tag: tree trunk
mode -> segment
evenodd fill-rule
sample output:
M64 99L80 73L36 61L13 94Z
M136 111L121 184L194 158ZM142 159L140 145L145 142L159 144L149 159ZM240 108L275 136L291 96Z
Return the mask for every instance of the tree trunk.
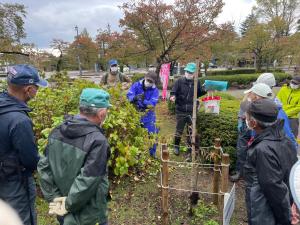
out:
M56 71L59 72L60 72L62 68L61 69L62 65L62 53L59 57L58 62L57 60Z

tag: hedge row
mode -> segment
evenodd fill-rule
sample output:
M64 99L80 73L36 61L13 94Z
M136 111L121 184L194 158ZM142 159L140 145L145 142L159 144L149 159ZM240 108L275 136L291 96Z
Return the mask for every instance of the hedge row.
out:
M248 85L255 81L261 73L257 73L251 74L244 74L228 75L208 76L199 78L202 84L206 80L211 80L228 81L229 85L230 86L245 85L249 86ZM281 72L275 72L274 74L278 85L278 83L280 83L284 82L287 80L292 78L292 76L288 74ZM144 74L137 73L132 77L132 81L134 82L144 77ZM169 91L172 87L174 82L169 82L168 87ZM159 83L158 88L162 89L161 84L160 85Z
M253 74L257 73L255 69L253 68L243 68L245 69L241 69L225 70L219 70L209 71L207 72L207 76L211 76L224 75L231 75L248 74ZM271 72L282 72L282 70L278 69L270 71ZM262 70L261 72L267 72L266 70Z
M256 80L260 74L261 73L258 73L254 74L241 74L235 75L215 76L211 77L207 76L208 77L202 77L198 79L200 79L203 84L205 80L211 80L228 81L229 85L229 86L236 85L248 85L252 82L256 81ZM280 72L281 73L278 72L274 73L277 83L280 83L292 78L292 76L288 74Z

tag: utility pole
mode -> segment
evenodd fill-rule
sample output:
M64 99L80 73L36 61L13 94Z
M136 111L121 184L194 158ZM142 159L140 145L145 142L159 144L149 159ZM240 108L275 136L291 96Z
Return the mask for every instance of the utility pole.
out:
M75 28L76 32L77 46L77 56L79 71L81 77L82 75L82 71L80 59L79 53L78 49L79 51L79 38L78 27L76 24Z
M111 26L108 22L107 28L109 36L111 33Z

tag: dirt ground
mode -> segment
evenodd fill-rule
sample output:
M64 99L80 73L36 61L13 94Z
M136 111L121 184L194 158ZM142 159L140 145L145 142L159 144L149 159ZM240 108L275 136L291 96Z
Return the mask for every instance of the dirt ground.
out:
M111 225L156 225L161 224L161 190L159 186L160 182L160 172L155 171L161 165L158 159L152 168L153 172L146 176L132 178L128 178L120 184L113 191L113 198L109 205L109 219ZM218 216L217 213L213 213L207 218L201 218L202 214L196 218L189 215L189 207L190 203L189 196L191 193L171 190L169 193L169 206L170 220L172 225L185 225L202 224L210 219L217 220ZM175 164L170 166L170 187L178 189L184 189L189 190L191 185L191 169ZM175 121L174 116L169 115L166 104L162 103L156 109L158 124L160 128L160 135L171 139L175 129ZM246 225L246 213L244 197L244 183L241 181L236 184L236 197L234 213L230 224L235 225ZM212 187L212 178L213 170L211 169L203 169L199 170L197 190L202 191L211 191ZM212 204L212 195L205 195L200 195L200 202L204 202L206 206ZM185 161L184 152L179 156L175 156L170 150L170 160L179 161ZM158 149L158 158L160 157L159 148ZM233 184L230 181L230 188ZM204 223L207 224L214 224L212 223Z

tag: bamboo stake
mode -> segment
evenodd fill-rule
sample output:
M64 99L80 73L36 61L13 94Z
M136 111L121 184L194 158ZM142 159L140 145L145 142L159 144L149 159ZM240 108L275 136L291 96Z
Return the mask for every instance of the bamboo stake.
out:
M214 153L214 166L213 183L213 190L212 192L217 194L218 192L219 194L220 173L220 166L219 168L220 162L220 157L219 159L220 154L220 150L221 146L220 143L220 139L216 137L214 147L215 148ZM214 195L213 198L213 202L217 207L218 205L218 195Z
M169 192L168 194L169 178L169 172L168 167L169 153L166 144L162 144L162 160L163 158L162 165L162 215L162 224L164 225L168 225L169 223L169 215L168 208L169 210L168 198Z
M197 110L197 101L198 81L200 61L200 60L196 59L196 71L194 77L194 85L193 106L192 125L192 163L195 163L196 159L196 150L195 146L196 142L196 130ZM191 180L191 184L192 190L190 197L190 214L194 213L193 212L193 205L196 205L199 198L199 194L196 192L192 192L197 189L197 179L198 173L197 166L194 165L196 164L192 164Z
M222 157L222 168L221 185L221 189L219 197L219 210L220 220L220 224L223 224L223 219L224 201L224 195L228 190L228 185L229 171L230 159L229 154L223 154Z

